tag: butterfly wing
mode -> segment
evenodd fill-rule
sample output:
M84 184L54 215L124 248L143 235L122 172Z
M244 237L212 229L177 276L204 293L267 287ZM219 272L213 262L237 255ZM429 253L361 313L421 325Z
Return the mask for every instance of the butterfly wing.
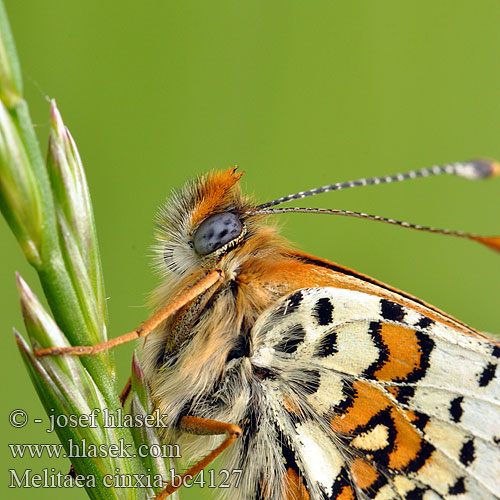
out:
M374 295L347 289L320 287L299 290L285 297L259 317L251 332L253 351L250 361L260 375L260 388L267 405L272 407L275 434L282 448L287 499L424 498L500 499L500 385L497 372L500 349L496 343L431 318L420 311Z

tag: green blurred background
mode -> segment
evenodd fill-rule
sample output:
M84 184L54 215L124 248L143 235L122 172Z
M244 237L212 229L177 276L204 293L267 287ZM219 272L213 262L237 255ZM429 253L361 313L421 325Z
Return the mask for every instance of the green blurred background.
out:
M48 97L54 97L80 149L92 193L102 253L112 337L130 330L147 317L146 298L157 282L149 267L154 213L174 186L179 186L193 174L237 164L247 172L242 183L261 203L282 195L333 182L400 171L478 156L500 157L500 3L496 0L474 2L459 0L407 2L392 0L345 2L321 1L185 2L161 1L5 0L24 75L25 91L44 152L48 133ZM352 219L293 214L282 216L283 232L303 250L359 270L423 298L481 330L500 332L500 256L476 244ZM418 223L489 234L500 234L500 181L474 183L454 178L440 178L328 194L305 201L301 205L359 210ZM15 408L25 409L32 418L45 416L14 344L12 325L24 332L13 274L17 269L38 293L37 277L25 262L4 220L0 221L0 326L4 336L1 368L3 385L2 476L6 488L9 468L41 470L44 466L66 470L66 461L12 459L6 443L53 442L38 424L15 430L7 424L7 414ZM83 490L6 490L8 498L87 498ZM123 346L116 351L121 378L126 381L132 346ZM182 498L202 498L192 491Z

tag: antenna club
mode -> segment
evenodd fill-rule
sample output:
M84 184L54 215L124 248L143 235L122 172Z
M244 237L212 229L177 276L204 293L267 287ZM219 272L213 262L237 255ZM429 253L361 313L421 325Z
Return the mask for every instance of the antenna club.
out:
M475 159L468 162L464 163L462 168L457 170L457 174L472 180L494 178L500 175L500 163L496 160L485 158L481 158L479 159Z
M490 177L494 178L500 176L500 164L499 162L495 160L491 160L492 166L492 174Z
M500 252L500 236L494 236L490 237L474 235L469 235L469 238L479 242L488 247L499 252Z

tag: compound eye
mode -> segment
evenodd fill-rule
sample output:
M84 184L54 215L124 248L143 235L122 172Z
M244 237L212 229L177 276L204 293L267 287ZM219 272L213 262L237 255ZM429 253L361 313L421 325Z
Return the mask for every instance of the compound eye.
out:
M239 219L235 214L228 212L213 214L202 223L194 234L193 243L195 251L200 255L207 255L217 250L238 237L242 231L242 225Z

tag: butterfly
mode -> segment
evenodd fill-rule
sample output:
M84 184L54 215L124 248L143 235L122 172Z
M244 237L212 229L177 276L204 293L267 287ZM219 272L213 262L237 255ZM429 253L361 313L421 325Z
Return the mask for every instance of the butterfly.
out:
M393 176L340 183L294 194L259 206L240 192L239 181L242 175L235 168L198 177L173 193L157 220L156 266L162 274L162 284L155 294L158 310L156 316L128 335L97 347L51 348L39 350L38 355L68 353L91 354L133 338L146 337L141 360L155 406L168 420L161 439L179 445L184 457L197 461L184 475L192 478L220 454L220 469L243 472L237 485L216 491L219 497L241 500L456 499L500 499L500 416L499 343L420 299L343 266L297 251L266 220L269 215L285 212L328 213L366 218L426 231L445 233L474 240L500 251L500 238L427 228L367 214L336 210L273 207L285 202L333 190L450 173L471 179L492 177L499 172L499 165L484 159L423 169ZM179 487L170 484L156 499L161 500Z

